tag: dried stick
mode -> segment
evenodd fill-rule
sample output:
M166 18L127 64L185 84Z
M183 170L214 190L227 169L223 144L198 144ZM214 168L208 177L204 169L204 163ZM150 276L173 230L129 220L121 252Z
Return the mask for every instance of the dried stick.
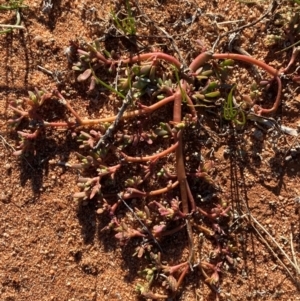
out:
M269 6L263 15L262 15L256 20L252 22L241 26L237 28L226 32L219 36L218 39L219 40L224 37L228 35L229 34L237 32L249 27L251 27L258 23L268 15L269 13L274 11L277 5L277 1L275 0L273 0L270 4Z
M286 253L276 241L265 228L265 227L258 222L253 216L250 212L249 215L250 219L254 221L268 236L271 240L278 248L282 253L291 265L297 272L297 267L288 256ZM257 231L255 232L259 233L259 232L254 226L253 228ZM272 251L274 254L276 253L272 250ZM283 264L286 269L287 269L285 265ZM278 258L277 254L276 257L277 258ZM291 276L290 272L289 273Z
M105 143L106 139L112 136L114 130L117 126L122 118L129 104L131 103L132 99L132 91L130 88L123 102L118 114L117 114L115 119L113 123L109 126L104 135L99 140L96 145L93 149L96 150L102 145Z
M259 236L260 238L265 244L271 252L275 258L279 261L282 266L286 271L293 281L299 286L298 282L294 279L294 277L288 268L278 256L266 240L260 233L257 229L257 228L252 225L253 228ZM272 238L270 234L267 231L266 233ZM251 218L253 220L254 220L252 215ZM288 258L287 256L286 258Z
M290 235L290 239L291 251L295 266L296 266L296 271L298 275L300 274L300 270L298 265L296 255L294 250L293 241L293 234L291 231Z
M16 25L4 24L0 24L0 27L4 28L15 29L25 29L25 27L20 25Z
M153 240L163 254L163 251L160 245L156 239L148 228L141 220L136 214L133 209L129 206L123 198L121 194L118 194L119 199L123 202L123 203L130 211L134 216L138 222L139 222L143 229L144 230L148 233L149 237Z
M139 11L141 15L142 15L152 24L153 24L156 29L159 30L164 33L166 38L170 39L171 42L173 47L178 55L180 59L186 67L186 63L183 57L182 57L178 48L173 37L164 29L156 25L154 21L152 21L148 15L143 11L142 10L139 5L139 1L137 0L135 0L135 4Z

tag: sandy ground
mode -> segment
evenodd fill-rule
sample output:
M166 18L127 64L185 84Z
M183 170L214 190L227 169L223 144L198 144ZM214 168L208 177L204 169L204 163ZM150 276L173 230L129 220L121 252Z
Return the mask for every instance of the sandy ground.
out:
M106 228L112 221L103 198L98 196L84 201L74 201L73 195L80 190L77 184L79 176L94 177L95 171L65 167L63 163L75 164L79 162L77 153L85 154L77 141L80 131L101 130L101 126L70 128L48 128L42 131L27 152L20 156L12 155L21 143L16 131L34 132L24 119L17 129L9 127L9 121L14 115L10 105L17 100L24 100L34 88L50 91L57 88L81 117L95 119L116 115L123 101L117 95L99 86L91 93L87 93L89 83L76 81L79 73L71 69L79 57L69 50L70 41L77 41L82 47L99 38L101 49L114 50L118 57L126 58L139 52L160 51L174 56L183 64L189 64L204 48L210 50L220 35L214 50L219 53L245 51L279 71L287 66L292 55L292 49L278 52L299 40L299 20L300 6L286 1L270 7L270 1L255 1L248 3L233 1L174 1L130 1L131 12L135 21L137 39L127 38L113 20L112 11L121 18L129 14L123 1L57 0L47 8L48 1L24 0L28 7L21 10L21 23L26 28L0 36L0 170L0 299L5 301L42 300L143 300L136 288L140 285L147 285L147 277L141 271L155 267L147 249L141 259L133 255L137 249L151 244L151 252L158 254L160 248L153 241L135 237L122 244L116 235L119 231ZM223 221L209 219L200 213L192 217L192 233L195 255L193 272L189 267L186 276L175 293L164 283L163 270L155 271L150 292L168 296L170 300L299 300L299 275L296 271L300 248L299 234L300 162L300 143L297 137L280 131L280 124L295 129L299 128L299 83L292 80L300 66L297 58L283 79L282 103L277 111L267 118L273 118L275 126L271 130L250 120L242 127L224 120L221 113L222 103L211 107L196 107L199 123L183 130L184 156L187 179L198 207L209 213L218 204L231 207L229 216ZM170 138L158 138L150 142L140 133L149 133L157 129L160 123L172 120L173 105L169 104L154 112L123 121L116 128L111 144L118 143L121 134L135 135L136 142L123 148L124 153L135 157L148 156L163 151L174 143ZM184 220L167 220L167 231L182 226L176 233L158 238L162 254L162 265L173 266L187 261L190 250ZM120 162L120 151L109 147L108 159L104 162L109 166L122 163L114 178L107 177L101 180L101 188L109 205L117 201L108 197L124 191L129 177L145 177L146 172L140 164ZM138 188L147 192L159 189L176 180L175 155L172 153L158 160L150 175ZM246 64L235 62L225 84L237 84L237 100L253 91L253 82L259 77L263 80L267 75L259 68L253 69ZM143 211L147 205L151 212L149 229L163 221L156 206L148 205L155 200L166 207L172 199L181 198L178 186L171 191L152 197L135 197L127 199L130 206ZM74 122L73 116L54 96L38 112L49 122ZM206 277L196 264L202 261L216 263L221 262L220 280L216 284L219 294L204 281ZM140 228L136 216L122 203L115 212L115 217L122 226ZM275 82L268 88L259 88L258 104L271 108L278 90ZM209 180L194 175L201 159L207 163L213 161L215 165L209 170ZM1 24L14 24L15 12L0 12ZM115 76L106 71L98 71L101 79L112 84ZM172 175L168 180L157 176L163 167ZM227 32L247 24L235 38ZM224 248L234 246L229 253L215 254L218 247ZM140 99L143 104L149 106L154 101L146 95ZM290 263L270 237L274 239L291 260ZM179 269L171 280L179 280L183 269ZM224 226L225 233L217 231L213 224ZM250 25L263 16L260 22ZM163 64L159 67L165 70L167 66Z

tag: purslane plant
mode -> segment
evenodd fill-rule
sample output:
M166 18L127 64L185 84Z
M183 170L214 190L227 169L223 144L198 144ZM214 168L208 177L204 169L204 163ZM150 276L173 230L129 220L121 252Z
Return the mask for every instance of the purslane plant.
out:
M34 139L48 128L65 128L77 131L76 138L85 154L77 154L79 164L64 163L71 168L75 168L88 175L80 177L78 181L80 191L74 194L75 199L86 200L98 197L104 209L100 212L108 211L112 219L110 225L105 229L117 231L116 238L123 245L133 238L148 239L152 244L153 237L158 239L186 228L189 248L188 258L174 268L161 264L157 254L152 253L152 259L155 263L155 269L146 275L150 280L146 288L141 286L139 290L144 297L157 296L151 290L151 284L160 272L172 274L172 278L167 279L171 293L160 298L165 298L177 292L187 274L196 263L193 229L202 229L194 226L198 223L195 217L199 215L212 221L214 230L208 236L213 237L215 232L226 237L226 233L219 224L220 219L231 218L231 206L220 203L208 212L197 206L189 182L190 177L201 177L209 183L213 183L213 179L209 176L208 171L212 163L200 166L196 173L187 170L185 159L184 146L187 130L197 122L197 113L195 101L204 101L208 99L218 99L221 94L216 69L210 65L210 61L225 60L241 61L263 68L277 83L277 95L273 105L269 110L254 104L253 109L258 115L263 114L275 113L280 104L282 87L281 78L284 72L275 69L264 62L248 56L232 53L219 54L208 51L199 54L191 63L188 69L184 70L182 64L173 56L157 51L141 54L128 58L114 58L101 53L100 45L96 44L84 49L78 49L79 62L74 65L74 69L81 72L77 79L83 82L90 79L89 91L93 90L97 84L104 86L124 102L128 92L132 97L131 101L121 113L107 117L92 119L82 117L73 108L70 102L62 96L58 90L29 92L29 97L23 101L14 101L9 105L14 114L8 123L18 129L26 118L30 126L25 130L17 132L21 138L16 155L25 154ZM150 199L162 195L167 198L165 204L155 200L151 202L151 213L147 208L147 221L153 217L160 223L153 223L149 229L136 229L117 219L116 212L122 201L134 198ZM116 120L121 121L150 115L159 109L173 103L173 115L170 120L165 120L155 127L151 135L139 127L137 133L131 134L120 130L119 122L114 124ZM55 98L74 118L63 121L46 121L41 108ZM129 175L121 185L122 190L115 193L109 193L102 191L104 181L109 177L113 180L127 165L136 166L136 175ZM200 262L199 266L209 285L218 286L222 262ZM169 173L166 167L160 168L160 173L164 175L158 183L165 183L162 188L142 185L157 175L155 168L156 164L170 156L174 159L174 173ZM143 142L153 145L162 138L165 146L169 142L165 149L158 149L156 153L150 154L137 153L133 155L127 154L128 146L131 142L135 146ZM238 123L237 115L245 117L245 113L232 103L233 89L232 88L223 105L224 118ZM99 78L98 70L104 70L115 75L116 85L106 83ZM169 221L175 221L179 224L174 229L168 229ZM154 252L149 246L141 249L142 254ZM180 193L170 198L170 192L176 193L177 187ZM148 97L149 105L143 104L143 100ZM87 132L84 128L98 127ZM183 109L188 110L189 114L183 113ZM139 216L143 217L143 212L138 212ZM226 65L221 63L220 70ZM109 156L114 156L113 160L109 160ZM115 160L116 165L109 165ZM204 64L210 68L203 69ZM209 77L215 75L211 82ZM146 191L142 188L149 187Z

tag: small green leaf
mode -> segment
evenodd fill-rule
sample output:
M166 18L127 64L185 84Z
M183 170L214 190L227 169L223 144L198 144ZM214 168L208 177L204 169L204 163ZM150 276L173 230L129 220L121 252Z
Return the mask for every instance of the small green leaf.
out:
M215 91L213 92L207 93L206 92L205 97L212 98L220 96L220 92L219 91Z
M37 97L32 91L28 91L29 97L36 105L37 103Z
M220 63L221 68L222 67L232 66L234 64L234 60L230 59L227 59L223 61Z
M202 72L201 71L200 76L206 76L206 77L212 74L214 72L211 70L206 70Z

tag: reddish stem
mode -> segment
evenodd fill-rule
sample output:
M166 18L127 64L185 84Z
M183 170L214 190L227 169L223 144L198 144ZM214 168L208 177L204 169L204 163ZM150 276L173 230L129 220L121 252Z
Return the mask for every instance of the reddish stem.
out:
M126 64L139 62L147 60L156 59L161 59L166 61L178 68L179 70L181 66L181 63L174 57L164 53L160 52L154 52L152 53L148 53L142 54L123 60L122 61L123 64Z
M300 52L300 47L294 47L293 50L291 58L287 66L288 67L286 67L280 72L284 73L288 73L287 72L291 66L295 63L296 59Z
M150 161L159 158L163 157L172 152L178 147L178 142L177 142L170 147L160 153L151 156L139 157L135 157L127 156L125 153L121 152L121 153L124 157L127 162L141 162Z
M281 95L282 87L282 83L279 77L280 76L276 76L276 80L278 85L277 95L273 105L272 108L268 109L261 108L260 106L254 106L254 109L257 110L257 114L259 115L266 114L275 113L277 110L281 102Z
M160 189L151 191L147 193L146 192L146 196L154 196L165 193L177 187L179 183L177 180L176 182L172 183L172 184Z
M175 95L170 95L172 96L167 97L152 105L147 107L142 107L144 108L128 112L125 112L121 119L122 120L127 119L146 114L149 114L170 102L174 101ZM81 119L81 125L87 126L98 125L102 123L111 122L113 122L117 117L117 115L113 116L107 117L106 118L94 119ZM76 125L74 123L62 122L48 122L44 121L44 126L47 127L68 127Z
M191 191L190 187L188 183L188 181L186 181L186 186L188 198L190 202L191 208L191 212L194 212L196 210L196 206L194 198Z
M197 112L193 103L190 97L186 94L187 103L191 112L191 114L193 118L197 118Z
M209 51L205 52L203 52L198 55L192 62L189 67L189 69L193 72L195 72L203 65L209 60L213 57L213 53Z
M93 53L97 58L97 59L101 61L107 65L110 65L114 63L112 60L110 60L106 59L104 55L103 55L99 52L98 51Z
M129 188L122 194L122 198L124 199L128 199L140 197L144 197L146 196L146 192L138 190L138 189L133 188Z
M57 96L59 98L59 102L65 106L74 116L80 125L81 123L82 125L82 119L77 113L70 105L68 101L64 98L58 90L54 90L53 93L53 95Z
M275 69L264 62L254 58L250 56L240 54L230 53L216 53L212 55L213 60L214 59L231 59L236 60L243 61L247 63L256 65L260 67L266 71L271 75L275 77L279 74L278 70Z
M164 266L164 265L162 266L163 270L164 273L173 274L183 267L187 267L188 265L188 263L186 262L184 262L177 265L173 266Z
M177 177L179 184L180 188L180 192L182 204L182 210L185 215L189 214L188 197L186 176L184 160L183 155L183 150L182 131L178 132L177 140L179 144L176 150L176 165ZM182 97L181 92L178 86L175 96L173 112L173 119L174 123L181 123L181 109ZM189 220L187 220L187 230L189 242L189 262L193 261L194 254L193 237L191 224Z
M184 224L180 225L170 230L165 231L157 233L155 236L153 233L154 236L159 237L163 237L167 236L172 235L175 233L176 233L182 229L186 227L185 226L187 225Z
M182 272L177 282L177 287L176 289L177 291L180 286L184 278L187 273L189 268L188 263L187 265Z
M28 116L29 114L28 112L21 110L11 105L9 105L9 108L20 115L26 117L24 116Z
M43 121L43 123L42 123L44 127L66 127L64 128L76 127L77 124L74 122L51 122Z
M257 112L259 115L264 114L268 114L276 112L281 102L281 98L282 84L279 75L279 71L270 66L264 62L256 59L250 56L232 53L226 53L222 54L216 53L217 54L213 54L212 58L215 59L231 59L236 60L243 61L250 64L253 64L260 67L276 78L278 85L277 95L273 105L271 109L265 109L258 106L254 107L254 108Z

